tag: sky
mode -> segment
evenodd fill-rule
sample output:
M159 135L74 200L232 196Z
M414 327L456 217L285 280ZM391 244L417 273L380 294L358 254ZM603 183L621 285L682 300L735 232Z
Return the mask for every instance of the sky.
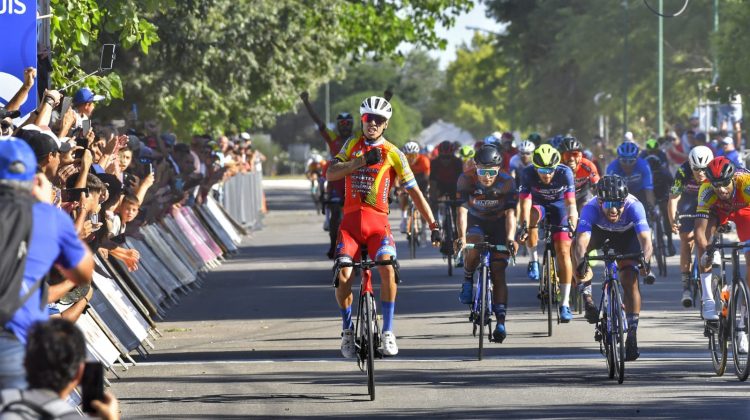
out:
M440 60L440 68L445 69L449 63L455 59L456 55L456 48L462 44L469 44L474 34L474 30L465 28L468 26L477 27L491 31L501 31L500 25L492 19L486 17L485 14L486 9L484 3L477 1L471 11L458 17L454 26L450 29L446 29L441 26L436 31L438 36L447 40L448 44L445 51L435 50L429 53Z

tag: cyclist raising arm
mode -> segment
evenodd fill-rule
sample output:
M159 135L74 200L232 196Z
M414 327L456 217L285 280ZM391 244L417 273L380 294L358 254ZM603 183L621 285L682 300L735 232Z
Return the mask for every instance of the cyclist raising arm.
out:
M706 170L713 157L712 151L707 146L697 146L691 150L687 161L678 168L671 189L667 213L672 232L680 234L680 265L683 291L681 302L685 308L693 305L692 294L690 290L690 285L692 254L695 236L695 221L697 217L698 193L700 187L706 180ZM675 219L678 212L681 219Z
M458 181L459 200L465 201L457 211L457 229L458 233L457 246L459 252L467 242L475 244L486 240L495 245L506 245L509 250L515 249L516 211L517 195L513 178L501 171L502 157L496 147L486 144L476 154L475 159L477 166L476 171L463 173ZM508 293L505 273L508 263L509 254L493 251L491 258L491 270L493 286L492 310L496 317L496 327L492 334L495 341L502 342L506 336L505 322ZM460 303L471 304L473 296L473 274L479 264L479 250L465 250L464 271L465 275L460 294Z
M598 319L598 308L594 305L591 293L591 270L584 259L589 251L601 248L605 240L609 239L610 247L620 254L643 252L646 262L651 258L652 247L650 230L644 207L634 196L629 194L628 187L622 178L616 175L607 175L601 179L597 186L598 197L592 199L583 207L577 230L575 246L573 255L577 278L584 285L585 317L589 323L596 323ZM628 330L628 336L626 342L626 360L631 361L637 359L639 355L636 335L638 324L641 301L637 278L637 262L630 260L618 262L618 270L624 292L624 300ZM648 267L642 267L641 275L650 275Z
M578 214L575 201L575 192L574 175L570 168L562 164L559 152L549 144L543 144L535 150L532 158L533 166L523 170L519 198L521 202L519 222L521 227L520 241L526 241L532 251L528 276L538 281L540 272L536 247L538 239L538 221L547 218L552 230L561 287L562 301L560 308L560 322L568 323L573 317L569 305L569 294L573 275L570 254L571 239L569 233L577 224Z
M330 180L346 179L344 214L340 228L336 259L340 262L351 261L359 256L361 246L366 246L370 257L374 260L386 260L396 256L396 249L388 220L389 205L388 194L394 177L398 177L432 231L433 244L439 240L439 226L419 188L404 155L398 148L383 137L392 113L391 104L383 98L375 96L364 99L360 107L363 135L347 141L327 172ZM383 355L392 356L398 353L393 327L393 320L397 290L394 269L389 265L377 266L381 279L381 301L383 316ZM352 292L351 278L352 269L348 267L341 270L336 296L343 320L341 351L346 358L355 357L355 346L351 316Z

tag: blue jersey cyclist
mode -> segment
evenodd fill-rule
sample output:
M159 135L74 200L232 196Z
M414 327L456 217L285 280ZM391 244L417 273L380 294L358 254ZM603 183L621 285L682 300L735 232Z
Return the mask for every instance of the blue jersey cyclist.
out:
M629 188L623 179L616 175L606 175L597 185L597 197L592 199L583 207L578 225L575 245L573 255L576 266L576 277L582 283L586 309L585 316L589 323L597 323L598 309L593 303L590 282L592 273L584 258L589 251L601 248L605 240L609 240L609 247L619 254L643 252L645 261L650 259L652 251L651 232L644 207L640 201L629 193ZM638 325L641 302L637 279L638 261L626 260L618 263L618 274L624 290L624 300L628 330L626 342L626 361L636 360L639 356L636 333ZM641 275L650 275L648 267L641 267Z
M651 169L648 163L645 159L639 157L639 148L637 144L633 142L626 141L620 145L617 149L618 158L609 164L606 171L606 175L619 175L627 184L630 192L649 208L653 208L655 203L653 176Z
M515 249L515 243L517 191L512 177L501 171L502 154L493 145L484 145L477 151L474 159L477 165L476 170L462 174L457 183L459 198L463 203L457 210L458 249L467 243L477 243L486 240L495 245L505 245L510 249ZM491 258L491 270L493 286L492 310L496 317L496 327L493 333L493 339L497 342L502 342L506 336L505 324L507 299L507 285L505 279L505 270L508 264L508 253L493 251ZM460 295L460 301L464 304L471 304L473 300L473 275L479 263L479 251L472 249L465 252L464 272L465 276Z
M573 171L561 162L561 155L552 145L544 144L536 149L532 157L533 166L523 169L519 190L520 208L519 222L521 227L519 239L526 242L532 251L528 270L530 278L538 280L540 272L536 247L538 240L538 221L544 219L548 221L552 232L562 296L562 304L560 308L560 320L567 324L573 317L569 307L569 294L573 275L570 254L571 238L568 232L576 225L578 214L575 198L575 183Z

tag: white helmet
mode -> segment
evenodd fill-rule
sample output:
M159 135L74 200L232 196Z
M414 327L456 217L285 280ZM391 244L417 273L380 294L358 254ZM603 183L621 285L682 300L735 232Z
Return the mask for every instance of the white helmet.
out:
M707 167L709 163L714 157L712 152L710 148L706 146L696 146L690 151L689 156L689 164L692 169L703 169Z
M521 142L519 146L518 147L518 151L522 153L533 153L534 149L536 148L534 143L530 141L526 140L526 141Z
M373 114L378 115L384 117L389 120L392 115L392 108L390 103L385 99L381 97L376 96L372 96L367 98L361 103L360 108L360 115L369 114Z
M417 143L413 141L408 141L403 147L402 151L406 154L414 154L419 153L420 149L421 149L418 143Z
M311 156L311 158L312 160L317 163L321 162L324 160L322 156L319 154L316 153Z

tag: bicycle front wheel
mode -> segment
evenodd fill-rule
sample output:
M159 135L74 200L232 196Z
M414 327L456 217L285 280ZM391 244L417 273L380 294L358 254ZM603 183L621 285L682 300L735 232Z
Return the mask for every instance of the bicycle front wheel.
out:
M550 250L546 250L544 256L543 263L544 261L543 275L544 287L546 294L544 297L547 310L548 337L552 337L553 319L553 306L555 291L553 283L554 269L553 267L552 254Z
M374 367L375 349L374 333L375 327L375 304L373 296L368 293L365 298L365 326L364 337L366 341L367 353L366 369L368 378L368 391L371 401L375 399Z
M614 375L620 385L624 380L625 355L624 324L624 316L621 296L618 285L614 282L610 285L609 296L609 302L611 326L610 342L614 371Z
M657 261L659 274L662 278L667 276L666 249L666 247L664 238L663 225L661 220L658 220L656 224L657 246Z
M479 310L479 336L478 359L480 362L483 358L483 348L485 331L485 327L487 323L487 316L488 307L487 309L488 271L487 267L482 266L480 270L481 288Z
M418 233L416 219L416 211L412 211L410 214L411 221L410 225L410 229L408 231L409 239L410 259L416 259L417 237Z
M733 357L737 377L741 381L746 381L750 372L750 352L747 348L748 327L750 326L750 321L748 318L748 309L750 306L750 299L745 281L741 278L738 283L734 285L730 306L730 314ZM745 344L744 353L742 352L740 343L744 338Z
M713 294L717 302L717 307L719 314L719 319L714 326L707 323L705 330L705 334L709 341L709 349L711 353L712 364L717 376L721 376L724 374L728 357L728 339L727 322L726 318L722 313L722 306L719 306L718 303L722 302L721 297L721 291L723 287L720 277L713 275L712 282Z

